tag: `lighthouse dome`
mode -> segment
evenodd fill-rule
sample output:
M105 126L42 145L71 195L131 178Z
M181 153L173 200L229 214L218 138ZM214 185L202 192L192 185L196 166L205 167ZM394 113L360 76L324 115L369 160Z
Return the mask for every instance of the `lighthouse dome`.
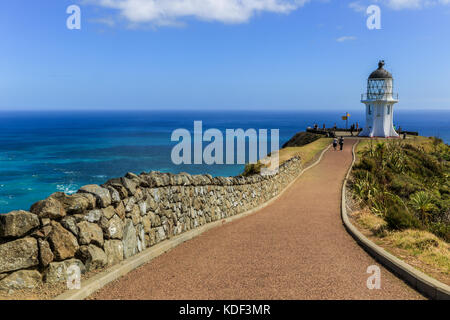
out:
M369 77L369 79L392 79L392 74L390 73L386 70L384 68L385 63L383 59L382 61L380 61L378 65L378 69L371 73L371 74Z

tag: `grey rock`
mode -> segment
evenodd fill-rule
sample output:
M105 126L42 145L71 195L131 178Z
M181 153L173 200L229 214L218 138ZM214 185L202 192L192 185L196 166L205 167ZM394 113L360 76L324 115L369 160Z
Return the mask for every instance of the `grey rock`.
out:
M145 195L143 191L141 189L137 188L135 193L134 196L135 197L137 202L138 202L144 199Z
M51 219L47 218L42 218L40 219L42 226L45 226L50 225L51 221Z
M154 212L150 212L149 211L148 216L150 219L152 227L160 226L159 225L159 220L157 215Z
M103 215L103 211L99 209L89 211L86 215L85 213L84 219L91 223L98 222L102 216Z
M79 252L77 253L77 257L84 262L87 271L95 270L103 268L107 265L108 259L107 261L107 256L104 251L100 248L91 244L87 246L81 246Z
M146 201L146 205L149 210L154 211L158 208L158 206L155 200L151 197L147 197Z
M136 203L136 199L133 197L127 198L129 199L124 200L125 208L125 212L128 213L132 211Z
M133 180L138 180L140 179L139 176L131 172L128 172L125 176L125 177L130 179Z
M123 258L124 253L123 242L119 240L106 240L104 245L105 253L107 257L107 263L109 266L114 265L122 261L123 261L124 257Z
M107 182L108 189L112 188L113 189L119 193L120 199L124 199L128 197L129 195L127 190L122 184L121 179L113 179ZM112 197L112 194L111 195Z
M138 203L139 208L141 216L142 216L146 215L147 209L147 205L145 201L142 201Z
M42 276L38 271L34 270L20 270L15 272L0 280L0 290L5 290L3 291L12 290L31 289L36 287L42 283Z
M136 204L131 211L131 212L126 215L127 218L131 218L133 222L134 225L136 225L140 223L141 221L141 217L139 208Z
M30 211L35 214L36 214L41 218L49 218L53 220L58 220L66 216L66 212L62 204L55 198L50 197L40 201L32 205Z
M93 209L93 204L96 205L92 198L91 199L82 194L78 193L72 194L73 195L68 195L62 192L58 192L51 195L50 197L57 199L61 203L65 210L67 214L71 215L74 214L78 214L82 213L87 210Z
M136 254L137 244L136 230L135 229L132 220L128 219L127 219L125 223L123 234L123 240L124 258L126 259Z
M0 237L21 237L28 233L31 230L40 226L40 222L38 216L30 212L24 211L13 211L7 214L0 214Z
M39 251L39 259L42 266L45 267L49 265L53 260L54 259L54 255L52 251L48 242L42 239L38 239Z
M124 205L122 201L116 206L115 210L118 216L123 220L125 219L126 213Z
M35 266L39 264L38 253L38 247L37 240L31 237L27 237L13 241L7 242L0 245L0 273L23 269Z
M116 215L114 215L112 219L108 220L102 218L100 225L101 225L104 234L106 238L111 239L116 239L121 240L123 237L123 226L124 224L122 220Z
M157 229L153 228L150 230L149 237L149 245L152 246L156 244L157 242L156 234L156 230Z
M160 227L156 228L156 235L158 242L162 241L166 239L166 234L163 227Z
M52 230L52 226L51 225L47 225L45 226L32 232L30 235L31 236L35 238L46 239L48 238Z
M49 237L49 242L53 250L56 259L59 261L74 257L75 254L79 247L76 237L69 231L62 227L58 222L52 221L51 223L52 227L52 231Z
M60 223L66 229L70 231L76 236L78 236L79 231L77 225L77 221L75 217L73 216L67 216L63 218Z
M120 194L117 190L112 187L108 187L109 193L110 191L111 201L113 205L118 204L121 200Z
M104 241L103 236L103 232L101 228L97 224L86 222L88 221L85 221L78 223L77 226L79 230L79 240L81 245L95 244L99 246L103 246Z
M137 185L139 184L130 179L125 177L124 177L122 178L121 179L122 184L127 190L129 195L134 195L136 191L136 189Z
M81 188L78 192L81 193L87 193L91 194L95 196L97 200L97 205L102 208L105 208L111 205L111 196L109 190L105 188L101 187L97 185L86 185Z
M46 283L52 283L50 284L66 281L70 275L69 272L72 270L68 269L73 266L78 267L82 275L86 272L84 264L80 260L76 259L70 259L64 261L58 262L54 262L50 263L44 274L44 278Z
M136 228L138 237L137 238L137 248L139 252L141 252L146 248L145 235L144 229L142 225L140 224L136 226Z
M103 217L104 215L107 219L111 219L114 215L116 213L113 206L110 206L102 210L103 212Z
M152 226L150 217L147 215L142 218L142 223L144 230L144 232L148 234L148 232L149 234Z

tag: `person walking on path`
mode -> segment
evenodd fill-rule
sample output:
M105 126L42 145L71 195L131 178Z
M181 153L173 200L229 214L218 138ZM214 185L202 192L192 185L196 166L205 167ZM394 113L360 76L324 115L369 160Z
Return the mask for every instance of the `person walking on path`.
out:
M343 150L344 138L341 136L339 140L340 150L341 152Z
M333 147L336 152L336 150L338 142L337 138L335 137L333 140Z

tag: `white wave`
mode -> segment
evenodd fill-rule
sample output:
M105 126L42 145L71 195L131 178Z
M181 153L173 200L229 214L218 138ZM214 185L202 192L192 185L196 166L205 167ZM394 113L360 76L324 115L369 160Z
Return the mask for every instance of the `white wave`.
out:
M73 184L68 184L70 185L57 185L56 187L58 191L63 192L70 195L71 194L76 193L78 189L78 186Z

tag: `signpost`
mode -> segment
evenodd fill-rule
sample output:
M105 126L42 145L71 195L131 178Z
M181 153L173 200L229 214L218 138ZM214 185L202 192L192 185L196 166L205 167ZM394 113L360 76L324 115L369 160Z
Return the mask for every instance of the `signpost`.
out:
M345 116L342 116L342 120L345 120L346 122L346 129L348 129L348 119L351 115L348 113L347 112Z

